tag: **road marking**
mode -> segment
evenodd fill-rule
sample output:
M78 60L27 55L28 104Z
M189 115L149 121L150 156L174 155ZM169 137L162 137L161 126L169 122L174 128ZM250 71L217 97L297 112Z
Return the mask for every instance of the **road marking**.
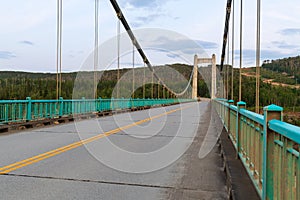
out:
M10 172L18 169L38 162L54 156L70 150L74 149L83 145L94 141L111 135L138 125L161 117L178 111L181 110L191 107L193 105L189 105L184 107L171 110L149 118L144 119L134 123L105 132L101 134L70 144L50 151L31 157L11 164L0 168L0 174L6 174Z

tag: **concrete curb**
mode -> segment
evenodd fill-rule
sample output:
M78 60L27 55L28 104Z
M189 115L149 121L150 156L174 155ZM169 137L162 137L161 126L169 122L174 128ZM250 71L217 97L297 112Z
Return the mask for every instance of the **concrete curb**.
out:
M248 175L242 163L236 156L236 152L234 147L225 129L224 128L220 137L220 141L221 155L223 159L223 169L226 176L226 182L228 195L228 199L235 200L243 199L244 200L260 200L259 196L256 191L251 180Z
M26 122L18 122L0 125L0 134L7 134L17 132L28 129L36 128L40 128L45 126L54 125L64 124L65 123L72 122L76 119L77 120L83 120L102 117L105 116L110 116L116 114L132 112L154 108L170 106L180 104L180 103L174 103L170 104L163 104L159 106L146 106L123 109L115 110L111 110L99 112L90 113L82 114L76 114L69 116L65 116L58 118L46 119L34 120ZM187 102L180 102L182 103L181 104L185 103L189 103Z

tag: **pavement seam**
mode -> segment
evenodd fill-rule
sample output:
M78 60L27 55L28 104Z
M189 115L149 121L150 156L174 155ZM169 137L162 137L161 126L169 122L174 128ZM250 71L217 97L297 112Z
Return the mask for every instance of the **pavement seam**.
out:
M177 189L183 190L194 191L198 191L217 192L217 190L204 190L191 188L187 188L185 187L179 188L172 186L155 185L149 184L130 183L124 182L105 181L99 180L82 179L68 178L57 177L49 176L40 176L36 175L18 174L10 173L8 174L0 174L0 176L4 176L23 177L28 178L47 179L53 180L70 181L79 182L92 183L96 183L114 185L120 185L127 186L140 187L151 188L170 189L174 189L179 190Z

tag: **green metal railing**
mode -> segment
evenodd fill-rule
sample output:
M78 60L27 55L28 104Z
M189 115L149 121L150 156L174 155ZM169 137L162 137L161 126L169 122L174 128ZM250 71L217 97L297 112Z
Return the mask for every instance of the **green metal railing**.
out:
M215 99L213 103L220 117L224 124L235 147L237 153L237 157L241 159L259 194L262 199L300 199L300 157L299 153L300 139L300 127L289 124L282 121L283 108L275 105L264 107L264 115L260 115L256 113L246 110L246 102L238 102L235 107L232 100L228 101L224 99Z
M191 99L123 99L125 98L117 99L104 99L100 98L96 99L86 99L84 98L80 99L64 100L62 97L58 100L33 100L29 97L27 97L26 100L0 100L0 124L7 124L17 122L24 122L34 120L49 119L80 114L84 114L124 109L128 109L140 107L151 106L156 106L180 103L194 101Z

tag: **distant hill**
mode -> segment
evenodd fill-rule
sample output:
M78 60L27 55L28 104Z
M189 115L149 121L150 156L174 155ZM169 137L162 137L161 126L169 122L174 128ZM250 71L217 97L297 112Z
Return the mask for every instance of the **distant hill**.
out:
M265 60L262 66L262 68L273 71L282 73L283 74L287 76L293 77L297 79L300 79L300 56L296 56L298 57L291 57L282 59L272 60Z
M25 99L28 95L33 99L56 99L56 73L38 73L26 72L4 71L0 71L0 100L15 99ZM110 98L113 90L117 82L117 70L109 70L102 72L98 72L98 76L101 76L101 80L98 84L97 91L98 96L104 98ZM66 99L71 99L73 94L74 82L79 72L72 72L70 73L62 73L62 97ZM167 65L176 70L188 80L192 71L192 66L180 64ZM80 72L80 75L84 74L85 79L80 82L83 86L91 86L93 83L93 72ZM204 82L201 78L198 85L200 96L209 97L209 92ZM157 66L155 70L162 71L159 75L163 77L168 76L168 70L160 70L167 66ZM143 77L140 72L144 68L140 68L135 70L136 76L136 81L142 81ZM135 98L143 98L142 88L139 88L135 93ZM151 87L149 83L146 87L146 98L150 98ZM184 83L176 83L176 81L171 82L175 88L180 88ZM120 69L120 77L126 73L130 69ZM85 90L79 93L80 97L77 98L86 97ZM157 93L157 85L155 88L155 98ZM176 77L169 77L169 80L176 79ZM159 94L161 98L164 94Z

